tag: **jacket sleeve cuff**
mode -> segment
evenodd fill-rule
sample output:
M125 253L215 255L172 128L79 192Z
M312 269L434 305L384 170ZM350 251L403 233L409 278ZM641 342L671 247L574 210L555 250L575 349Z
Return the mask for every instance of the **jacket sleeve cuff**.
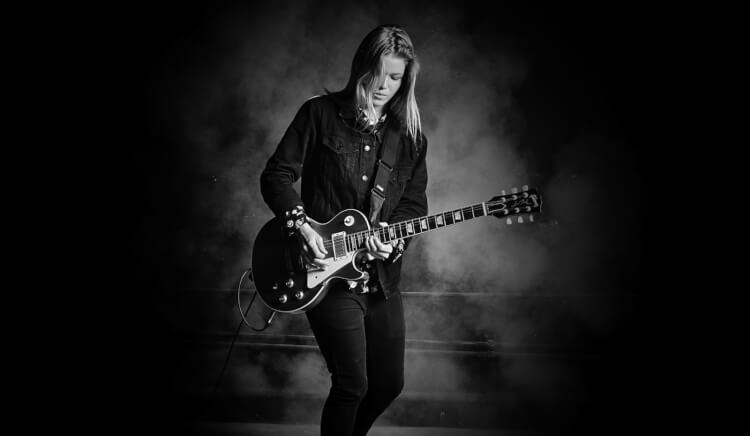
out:
M397 261L401 257L405 250L408 241L401 238L396 245L390 255L386 260L387 263L393 263Z

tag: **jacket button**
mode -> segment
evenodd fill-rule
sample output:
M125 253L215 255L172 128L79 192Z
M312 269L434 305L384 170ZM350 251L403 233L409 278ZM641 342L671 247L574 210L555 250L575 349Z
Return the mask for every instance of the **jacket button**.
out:
M363 175L362 178L363 181L367 181L368 179L367 175Z
M369 145L365 145L364 149L365 151L369 151L370 150L370 146Z

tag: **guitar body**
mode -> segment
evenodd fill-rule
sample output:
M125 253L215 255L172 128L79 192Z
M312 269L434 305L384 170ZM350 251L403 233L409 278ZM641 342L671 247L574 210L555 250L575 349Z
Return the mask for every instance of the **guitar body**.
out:
M252 257L252 267L255 286L259 296L265 305L274 311L286 313L302 313L314 307L325 297L331 281L336 279L349 280L359 280L365 277L365 273L356 265L366 250L360 249L350 253L346 249L337 251L327 245L327 260L330 264L325 271L315 267L301 265L299 256L290 246L294 240L287 237L279 220L274 218L263 226L254 242ZM348 235L370 230L370 225L364 214L355 209L347 209L339 213L326 223L319 223L309 218L310 226L326 241L331 241L334 235L344 233Z

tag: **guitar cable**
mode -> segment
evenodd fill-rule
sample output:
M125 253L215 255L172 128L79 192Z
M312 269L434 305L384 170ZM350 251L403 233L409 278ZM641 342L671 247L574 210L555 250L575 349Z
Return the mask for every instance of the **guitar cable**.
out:
M241 285L246 275L250 272L250 281L254 282L254 278L252 272L252 268L248 268L242 275L238 283L237 298L238 308L241 316L241 320L235 332L222 368L220 372L214 387L213 392L215 394L219 387L229 362L232 350L241 330L243 323L256 332L261 332L269 327L276 313L275 311L272 311L268 319L266 319L264 327L259 329L252 326L247 322L246 316L253 304L257 295L257 291L254 293L248 306L243 313L241 306Z

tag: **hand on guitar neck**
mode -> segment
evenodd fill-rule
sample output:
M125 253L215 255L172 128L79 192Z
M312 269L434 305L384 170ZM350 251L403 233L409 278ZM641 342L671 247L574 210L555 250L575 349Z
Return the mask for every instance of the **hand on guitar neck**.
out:
M329 262L325 260L328 254L322 237L306 222L299 230L302 237L305 242L303 248L306 255L306 261L323 270L329 266ZM393 241L390 243L383 243L375 236L370 236L366 242L367 253L366 254L368 261L375 259L386 260L392 253L397 241ZM386 222L379 223L381 227L388 227Z
M383 244L376 235L374 235L367 238L366 247L368 251L366 255L368 261L373 259L386 260L392 253L397 241L392 241L389 243ZM388 227L388 223L384 222L378 223L382 227Z

